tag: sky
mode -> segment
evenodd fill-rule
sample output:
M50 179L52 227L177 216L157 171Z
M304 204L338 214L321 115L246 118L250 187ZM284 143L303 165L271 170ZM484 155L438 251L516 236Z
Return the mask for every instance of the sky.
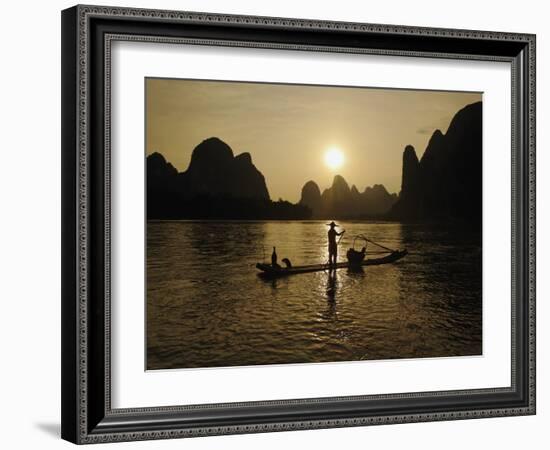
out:
M361 191L374 184L383 184L389 192L399 193L401 184L402 156L405 145L413 145L420 159L433 132L438 129L445 133L454 114L466 105L482 100L482 93L300 85L147 78L146 83L146 153L159 152L181 172L187 169L193 149L205 139L215 136L227 143L236 155L245 152L250 152L254 165L264 174L271 199L276 200L280 198L293 202L299 201L303 185L310 180L315 181L322 190L330 186L335 175L342 175L350 186L355 185ZM326 154L330 151L332 156L327 164Z

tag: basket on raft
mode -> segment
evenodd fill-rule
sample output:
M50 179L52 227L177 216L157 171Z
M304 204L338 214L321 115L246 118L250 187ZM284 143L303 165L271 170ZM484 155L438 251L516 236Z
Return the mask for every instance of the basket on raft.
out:
M349 248L346 254L348 261L349 265L355 265L360 266L364 260L366 255L366 251L368 240L364 236L360 235L355 237L353 243L353 247ZM358 239L364 241L364 245L360 250L356 250L356 243Z

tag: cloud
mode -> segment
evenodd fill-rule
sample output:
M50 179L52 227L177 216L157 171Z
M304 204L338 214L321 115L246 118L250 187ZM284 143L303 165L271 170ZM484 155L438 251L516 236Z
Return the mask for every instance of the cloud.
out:
M416 129L416 133L422 135L432 135L434 131L438 129L445 134L448 128L453 117L453 115L446 114L440 118L432 122L428 125L422 126Z
M434 130L434 128L432 127L421 127L416 130L416 133L419 134L423 135L432 134Z

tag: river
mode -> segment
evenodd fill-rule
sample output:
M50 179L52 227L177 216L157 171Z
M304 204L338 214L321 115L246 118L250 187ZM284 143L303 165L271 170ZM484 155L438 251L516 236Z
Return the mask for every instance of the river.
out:
M362 234L390 248L406 248L410 254L396 263L369 267L358 273L340 268L333 277L326 272L309 273L268 281L257 276L256 262L270 260L272 247L276 245L279 261L287 256L294 265L327 262L326 221L217 222L167 221L147 223L147 353L147 369L242 366L250 365L478 355L482 354L482 258L480 233L453 226L360 221L338 223L347 231L339 246L339 261L345 260L345 252L353 243L353 235Z

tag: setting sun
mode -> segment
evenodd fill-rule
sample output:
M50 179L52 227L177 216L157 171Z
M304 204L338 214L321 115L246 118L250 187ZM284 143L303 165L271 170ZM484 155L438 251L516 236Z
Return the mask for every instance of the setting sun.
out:
M324 160L326 165L331 169L336 169L342 166L344 162L344 156L341 150L337 148L331 148L325 153Z

